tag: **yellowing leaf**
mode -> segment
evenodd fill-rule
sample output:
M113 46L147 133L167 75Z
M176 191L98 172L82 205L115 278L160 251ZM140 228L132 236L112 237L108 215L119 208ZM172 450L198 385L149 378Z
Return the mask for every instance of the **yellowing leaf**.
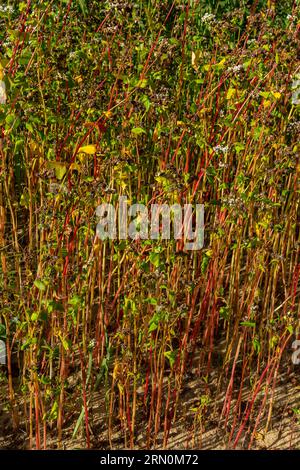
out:
M226 99L227 97L227 100L231 99L236 93L237 90L234 88L229 88L227 92Z
M88 146L84 146L80 148L79 147L79 152L80 152L91 155L96 153L96 146L94 145L86 145Z
M120 367L118 363L116 363L114 367L113 373L112 376L113 374L113 379L116 380L118 378L119 374Z
M30 150L34 153L38 153L40 148L39 144L34 141L35 140L30 140L28 143Z
M220 62L215 65L216 69L223 69L225 65L226 61L226 60L224 57Z
M261 230L258 223L255 223L254 225L256 234L259 239L261 235Z
M67 169L66 165L62 162L55 161L57 162L48 162L48 167L55 170L55 175L58 180L61 180L64 176L67 170Z
M81 169L80 165L76 163L72 163L70 166L70 170L77 170L79 173L81 170Z
M143 79L139 80L136 86L138 87L136 88L145 88L147 85L147 79Z
M66 172L66 166L62 165L55 168L56 179L61 180L64 176Z
M21 196L20 201L20 205L27 208L29 207L30 198L28 193L26 192L24 192Z
M66 340L63 336L62 338L62 335L59 335L60 338L63 346L66 352L67 351L69 350L69 344L67 340L67 338Z

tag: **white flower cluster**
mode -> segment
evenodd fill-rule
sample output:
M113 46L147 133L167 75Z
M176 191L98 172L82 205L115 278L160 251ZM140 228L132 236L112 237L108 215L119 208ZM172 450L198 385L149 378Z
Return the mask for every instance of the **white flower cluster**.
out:
M202 22L205 23L213 23L211 22L215 21L215 16L214 14L206 13L205 13L203 17L201 19Z
M221 168L228 168L229 165L227 163L220 161L218 165L220 169Z
M229 148L228 146L224 146L218 145L213 148L214 152L219 153L227 154L226 153L228 152Z
M0 5L0 13L8 13L6 12L12 13L14 12L14 8L10 5L4 6L6 5Z
M242 64L238 64L240 65L236 65L232 67L229 67L227 70L228 73L232 73L236 74L242 71L244 71L244 68Z

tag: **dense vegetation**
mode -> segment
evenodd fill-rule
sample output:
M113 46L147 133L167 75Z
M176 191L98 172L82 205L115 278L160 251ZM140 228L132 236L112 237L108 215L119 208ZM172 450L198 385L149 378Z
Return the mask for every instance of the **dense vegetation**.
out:
M291 1L167 1L28 0L0 3L0 77L6 85L6 97L0 106L1 145L0 202L0 338L6 342L8 366L1 366L1 386L16 434L27 436L29 448L63 447L66 437L77 446L104 448L168 447L173 429L179 434L182 409L191 416L188 446L201 446L201 437L214 415L221 427L227 447L253 446L257 430L271 426L277 384L282 366L291 366L290 351L299 319L299 130L299 103L295 86L299 69L299 3ZM95 235L97 220L94 209L103 201L117 203L119 195L126 195L131 202L153 203L205 203L205 248L187 253L179 241L100 241ZM184 389L197 377L196 399L186 407Z

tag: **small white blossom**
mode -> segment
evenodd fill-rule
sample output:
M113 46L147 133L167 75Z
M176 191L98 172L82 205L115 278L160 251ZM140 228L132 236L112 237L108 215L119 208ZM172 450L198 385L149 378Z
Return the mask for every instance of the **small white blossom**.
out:
M214 14L206 13L205 13L203 17L201 19L203 23L210 23L214 21L215 21L215 16Z
M14 8L10 5L4 6L5 5L0 5L0 13L8 13L6 12L12 13L14 12Z
M244 70L244 68L242 64L238 64L240 65L236 65L232 67L229 67L227 70L227 72L236 74Z
M218 145L213 148L214 152L219 153L227 154L226 153L228 152L229 148L228 146L224 146Z

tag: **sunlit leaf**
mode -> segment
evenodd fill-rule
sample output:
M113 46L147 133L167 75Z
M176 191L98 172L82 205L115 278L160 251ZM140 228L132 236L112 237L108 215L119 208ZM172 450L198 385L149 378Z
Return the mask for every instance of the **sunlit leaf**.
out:
M34 282L34 284L39 290L44 291L46 288L45 284L40 280L38 279L37 278Z
M145 133L147 132L142 128L140 127L135 127L137 128L133 128L131 131L133 134L138 135Z
M96 146L94 145L89 145L81 147L80 147L78 152L80 152L91 155L96 153Z

